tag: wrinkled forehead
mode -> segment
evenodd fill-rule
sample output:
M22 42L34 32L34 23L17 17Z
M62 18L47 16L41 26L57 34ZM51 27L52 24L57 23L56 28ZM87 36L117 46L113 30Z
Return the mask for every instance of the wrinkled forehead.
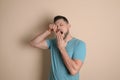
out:
M66 22L62 19L60 19L56 21L55 24L66 24Z

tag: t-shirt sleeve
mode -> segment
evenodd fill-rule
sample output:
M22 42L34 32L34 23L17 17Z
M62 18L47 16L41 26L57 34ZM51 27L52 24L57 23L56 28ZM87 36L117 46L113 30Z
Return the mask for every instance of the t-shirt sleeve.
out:
M52 39L47 39L46 41L49 49L50 49L52 43Z
M78 59L82 61L83 62L84 62L86 55L86 46L85 42L82 41L80 42L75 46L73 56L72 58L74 59Z

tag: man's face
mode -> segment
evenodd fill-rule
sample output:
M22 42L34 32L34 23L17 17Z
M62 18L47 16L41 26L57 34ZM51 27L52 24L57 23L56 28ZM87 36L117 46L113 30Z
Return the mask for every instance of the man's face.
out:
M62 34L63 38L65 38L69 32L69 30L70 26L68 22L67 24L63 19L60 19L56 21L55 24L57 27L57 31L60 31Z

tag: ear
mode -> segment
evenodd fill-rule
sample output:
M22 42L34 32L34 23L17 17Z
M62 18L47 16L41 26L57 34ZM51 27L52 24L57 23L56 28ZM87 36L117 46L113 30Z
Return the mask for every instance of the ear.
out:
M71 26L72 25L68 24L68 27L71 28Z

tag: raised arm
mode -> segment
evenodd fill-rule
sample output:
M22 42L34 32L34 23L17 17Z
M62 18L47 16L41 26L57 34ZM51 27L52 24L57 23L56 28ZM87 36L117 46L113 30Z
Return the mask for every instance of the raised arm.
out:
M48 45L47 44L46 39L51 33L53 29L54 32L55 26L54 24L50 24L49 27L50 28L41 34L39 34L34 38L30 41L30 44L34 47L42 49L48 49Z

